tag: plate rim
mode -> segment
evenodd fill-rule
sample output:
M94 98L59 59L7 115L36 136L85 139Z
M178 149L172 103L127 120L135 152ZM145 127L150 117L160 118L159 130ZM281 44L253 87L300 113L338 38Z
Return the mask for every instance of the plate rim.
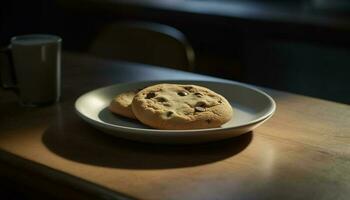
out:
M219 131L225 131L233 129L241 128L259 123L271 117L275 113L276 109L276 103L272 97L265 92L251 85L234 81L218 80L197 80L175 79L171 79L169 80L157 80L135 81L118 83L98 88L87 92L79 96L76 100L74 105L76 113L83 119L88 122L93 124L104 128L113 129L117 128L119 132L122 130L125 132L130 132L134 133L142 131L143 133L162 134L163 136L165 131L168 134L174 133L178 135L180 133L186 134L193 133L191 134L207 132L208 133ZM96 91L106 89L110 87L114 87L118 85L129 84L135 84L160 83L163 82L172 83L179 82L190 82L194 84L201 82L214 83L219 83L232 84L247 88L261 94L268 99L271 103L271 107L269 111L262 116L256 119L244 124L236 126L230 127L222 127L202 129L193 129L177 130L155 129L150 129L131 127L117 125L95 120L90 118L79 111L77 104L87 95Z

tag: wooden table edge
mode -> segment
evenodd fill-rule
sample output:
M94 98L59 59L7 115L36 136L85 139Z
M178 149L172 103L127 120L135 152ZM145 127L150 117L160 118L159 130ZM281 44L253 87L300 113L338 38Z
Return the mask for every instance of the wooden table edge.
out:
M105 199L128 200L134 200L135 198L129 196L106 188L82 179L69 174L64 172L59 171L49 167L18 156L4 150L0 148L0 169L2 169L0 175L10 178L16 182L25 186L31 185L38 189L42 184L38 185L38 187L35 187L35 181L30 179L31 175L41 180L39 182L55 187L54 191L46 191L51 195L55 195L60 192L59 188L74 193L76 197L81 195L81 199L87 199L88 196L90 200L91 199ZM26 181L30 181L26 183Z

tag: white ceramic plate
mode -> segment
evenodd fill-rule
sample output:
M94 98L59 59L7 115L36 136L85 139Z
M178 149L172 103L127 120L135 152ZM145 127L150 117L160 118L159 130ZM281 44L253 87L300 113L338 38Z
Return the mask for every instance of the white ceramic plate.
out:
M240 83L228 81L219 82L205 81L196 81L171 80L167 81L155 81L139 82L118 84L94 90L83 95L78 98L75 103L75 107L78 114L81 118L98 129L104 132L118 137L145 142L157 143L180 144L199 143L219 140L237 136L248 132L264 122L274 113L276 106L274 100L267 94L255 88ZM194 84L206 87L224 96L230 103L234 110L234 116L230 121L218 128L187 130L160 130L151 128L141 124L140 122L115 115L108 111L107 107L112 99L118 94L125 91L134 90L158 83Z

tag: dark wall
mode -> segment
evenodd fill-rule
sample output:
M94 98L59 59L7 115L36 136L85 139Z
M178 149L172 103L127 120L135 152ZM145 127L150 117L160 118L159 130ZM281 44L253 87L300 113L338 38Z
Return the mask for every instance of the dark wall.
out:
M63 39L63 50L86 52L89 46L101 27L119 20L145 20L157 22L174 26L186 34L196 53L197 59L197 72L245 82L287 91L350 104L350 46L348 41L343 44L340 39L336 43L330 42L339 35L343 37L345 33L340 32L326 36L324 31L308 27L303 27L309 32L313 30L312 34L306 34L295 35L294 26L282 32L277 24L268 24L263 22L233 21L207 16L192 15L188 13L172 13L139 8L125 7L115 12L114 8L84 4L73 5L63 3L68 1L39 0L35 1L23 1L15 0L1 3L0 45L6 45L11 36L32 33L47 33L60 35ZM272 34L274 29L279 30Z
M63 39L63 48L66 50L84 50L90 41L93 34L97 29L95 26L96 22L94 16L76 14L72 11L68 11L63 8L55 0L38 0L34 1L14 0L9 1L2 1L1 6L0 33L0 45L4 46L8 44L11 37L17 35L37 33L54 34L61 36Z
M47 18L50 12L46 8L50 7L47 1L23 1L16 0L12 1L1 1L1 24L0 28L1 32L0 39L1 45L5 45L9 42L9 38L15 35L26 34L30 33L51 32L51 26L49 26Z
M349 77L350 73L350 50L349 48L318 44L275 40L249 40L245 46L244 61L245 78L248 82L257 83L262 83L267 86L279 89L335 101L346 103L350 103L350 81Z

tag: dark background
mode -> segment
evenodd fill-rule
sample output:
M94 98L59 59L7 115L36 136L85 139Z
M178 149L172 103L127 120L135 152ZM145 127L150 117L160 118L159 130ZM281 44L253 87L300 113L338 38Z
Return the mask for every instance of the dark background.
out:
M253 9L243 15L217 10L215 14L188 10L165 10L150 6L143 6L142 3L137 6L122 4L117 0L113 1L75 0L39 0L33 1L9 0L0 2L0 46L6 46L12 36L25 34L38 33L56 34L63 38L63 48L67 51L87 52L90 44L104 25L122 20L143 20L163 23L177 28L187 36L196 53L196 72L254 84L348 104L350 103L350 4L343 0L343 4L324 6L320 9L314 8L305 11L305 1L279 0L246 0ZM36 199L44 194L35 195L35 189L22 186L0 176L0 191L1 199ZM221 2L226 0L203 0L203 2ZM233 4L243 2L238 0L225 1Z
M57 34L63 38L63 50L72 51L87 52L89 46L96 36L101 27L107 24L122 20L143 20L163 23L177 28L187 36L196 54L196 72L254 84L344 103L350 104L350 83L349 79L350 69L350 22L348 4L325 10L310 9L306 12L303 6L306 1L295 1L253 0L245 1L256 7L250 13L242 16L237 15L233 16L219 10L215 14L188 10L184 11L174 9L170 11L147 5L143 7L142 3L137 6L121 3L117 0L111 1L77 0L73 1L63 0L46 0L26 1L15 0L1 2L0 46L7 45L11 36L32 33L44 33ZM226 3L243 3L239 0L225 0ZM257 8L261 9L259 13L254 13ZM223 1L204 0L219 3Z

